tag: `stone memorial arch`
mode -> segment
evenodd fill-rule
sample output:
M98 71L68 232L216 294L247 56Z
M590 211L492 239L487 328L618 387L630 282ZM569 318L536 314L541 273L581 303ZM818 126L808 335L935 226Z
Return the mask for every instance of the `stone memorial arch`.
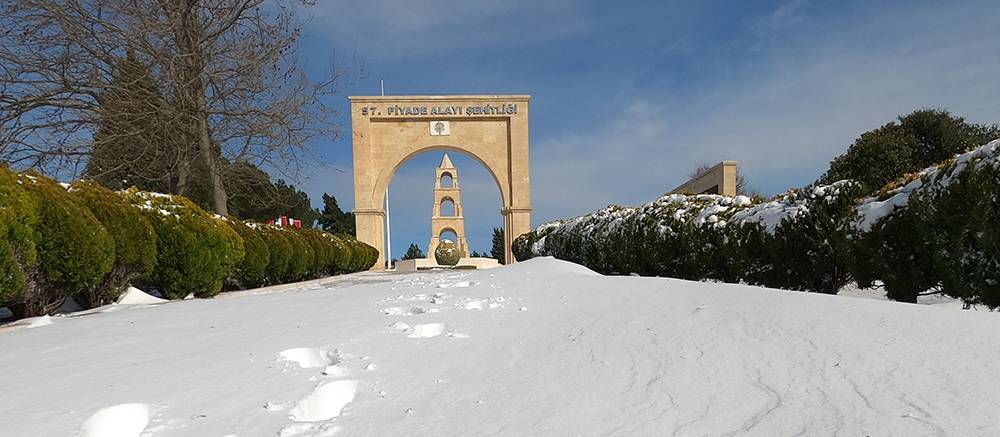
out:
M504 245L507 262L515 262L511 247L514 238L531 230L528 115L529 95L455 95L451 96L350 96L352 126L356 231L357 238L379 250L379 258L373 269L385 268L385 193L393 176L403 163L419 153L438 150L463 152L480 162L491 174L499 189L505 239Z

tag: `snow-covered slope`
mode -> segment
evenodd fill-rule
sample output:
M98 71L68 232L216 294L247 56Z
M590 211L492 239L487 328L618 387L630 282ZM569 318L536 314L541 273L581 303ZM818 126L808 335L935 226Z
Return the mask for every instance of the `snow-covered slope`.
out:
M1000 319L996 314L730 285L652 278L599 276L579 266L551 259L537 259L493 271L355 275L338 281L314 282L292 291L146 305L78 317L55 317L51 325L0 332L0 422L4 436L195 436L218 437L365 435L379 436L564 435L879 435L999 435L994 408L1000 404Z

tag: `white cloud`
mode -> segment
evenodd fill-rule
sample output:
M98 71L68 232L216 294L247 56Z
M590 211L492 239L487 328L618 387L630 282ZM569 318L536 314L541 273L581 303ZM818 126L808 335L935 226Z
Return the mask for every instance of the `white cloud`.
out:
M405 0L372 0L366 1L328 0L318 2L313 11L315 18L311 24L311 30L328 36L330 40L342 44L351 42L353 49L370 57L442 56L463 48L474 48L478 50L501 44L506 46L557 39L578 33L587 28L587 23L576 7L578 0L556 0L541 2L526 0L481 0L466 2L435 0L417 2Z
M805 10L809 2L806 0L786 0L778 5L772 12L751 22L750 27L753 32L759 35L775 32L790 28L803 22L806 19Z

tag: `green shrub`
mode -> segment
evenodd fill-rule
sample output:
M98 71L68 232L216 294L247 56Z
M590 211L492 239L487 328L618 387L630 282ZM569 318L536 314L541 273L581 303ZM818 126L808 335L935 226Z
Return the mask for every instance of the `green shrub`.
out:
M897 183L886 187L875 196L864 199L860 203L855 224L858 242L853 270L861 286L870 286L882 282L890 299L915 303L921 294L940 293L960 299L968 305L984 305L990 308L1000 307L1000 215L1000 140L996 140L934 167L928 168Z
M995 154L991 165L982 166L970 172L968 177L963 179L961 184L949 193L948 200L937 202L937 213L934 221L927 228L942 230L934 233L948 242L935 260L943 272L942 289L944 293L961 298L971 304L984 305L991 309L1000 307L1000 159ZM1000 142L994 142L994 152L1000 152Z
M284 282L293 282L300 281L306 278L311 269L314 256L313 250L303 236L298 232L291 228L278 228L283 234L290 244L291 248L289 265L284 278Z
M254 224L268 248L270 255L268 264L266 268L264 284L269 285L282 283L288 275L289 270L292 259L292 246L285 234L284 230L278 228L272 225L260 224Z
M329 267L332 262L334 253L332 243L325 236L325 232L315 229L303 229L297 231L306 241L312 250L313 254L313 261L307 277L312 278L320 277L328 274Z
M363 250L359 245L357 240L353 237L342 235L343 240L348 249L348 253L347 266L344 273L349 273L358 271L363 261L364 253L363 255Z
M131 189L122 193L126 201L143 211L153 225L157 240L157 267L145 280L148 285L158 290L169 299L180 299L191 293L198 297L212 297L220 292L225 278L229 276L244 257L245 251L241 237L221 219L209 214L184 197L145 192Z
M245 251L245 255L234 271L228 284L230 288L241 289L261 287L266 284L269 276L268 271L271 260L271 253L269 241L265 231L260 228L264 225L242 221L234 217L230 217L226 223L242 238Z
M548 233L562 225L563 221L556 221L542 224L534 230L516 237L512 244L512 251L517 261L525 261L536 256L549 256L544 250L544 242L536 246L536 243L546 237Z
M141 276L149 275L153 270L156 260L156 236L149 221L141 212L125 202L118 194L94 182L80 181L73 184L69 190L72 197L81 205L89 209L100 222L108 233L114 248L114 260L111 269L98 284L87 287L76 296L79 302L85 307L95 307L111 303L123 294L132 281Z
M591 214L565 221L546 224L516 239L513 250L519 260L546 255L578 263L604 274L631 274L665 276L693 280L743 281L773 287L835 294L850 278L849 262L851 257L849 234L854 196L858 194L858 185L847 180L829 185L791 191L766 202L742 196L732 197L713 195L669 195L635 208L611 206Z
M327 233L325 235L330 242L332 247L332 261L330 267L329 273L334 274L347 273L349 267L351 256L351 250L346 241L346 237Z
M905 175L934 165L994 139L1000 136L1000 126L972 124L943 110L922 109L903 116L877 129L863 133L849 148L847 152L835 158L826 172L820 180L825 183L846 179L855 180L861 184L865 193L871 193Z
M365 259L360 268L359 271L369 270L378 262L379 254L378 250L372 246L368 245L369 244L358 242L363 248L366 254Z
M348 273L356 272L370 269L377 261L379 254L376 249L366 244L361 242L354 237L346 234L339 234L337 237L342 241L347 248L348 256L346 260L346 267L343 272Z
M29 280L27 273L32 272L36 269L37 257L36 244L37 236L35 230L39 217L38 204L19 184L17 175L0 165L0 306L14 306L24 302Z
M768 254L772 269L763 273L758 283L769 287L835 294L852 280L850 267L853 262L853 242L850 238L855 198L863 193L861 186L853 181L843 180L829 185L809 187L803 190L790 192L782 197L783 207L796 209L796 213L785 215L773 233L760 240L760 251Z
M38 240L37 245L39 261L36 280L29 282L24 298L12 307L16 314L23 316L32 316L50 313L58 308L65 299L87 289L96 288L111 269L114 258L114 246L107 232L91 211L78 203L62 186L45 177L21 173L19 180L24 188L37 200L39 207L39 221L36 226Z
M913 210L909 211L899 211L892 219L879 224L870 231L859 235L853 250L852 272L860 288L873 288L879 281L883 286L889 299L906 302L916 303L919 295L931 289L941 287L941 278L936 274L933 256L934 248L930 246L922 233L914 232L920 225L920 221Z

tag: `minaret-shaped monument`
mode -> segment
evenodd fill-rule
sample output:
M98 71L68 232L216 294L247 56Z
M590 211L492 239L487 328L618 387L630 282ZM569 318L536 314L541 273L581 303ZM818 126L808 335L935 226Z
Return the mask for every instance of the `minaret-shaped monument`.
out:
M443 232L450 231L454 232L458 241L454 242L458 247L462 258L467 258L469 255L467 242L464 229L464 219L462 211L458 173L446 152L440 164L435 170L434 204L431 223L432 235L427 253L428 258L433 259L435 250L439 243ZM447 205L443 214L442 205Z

